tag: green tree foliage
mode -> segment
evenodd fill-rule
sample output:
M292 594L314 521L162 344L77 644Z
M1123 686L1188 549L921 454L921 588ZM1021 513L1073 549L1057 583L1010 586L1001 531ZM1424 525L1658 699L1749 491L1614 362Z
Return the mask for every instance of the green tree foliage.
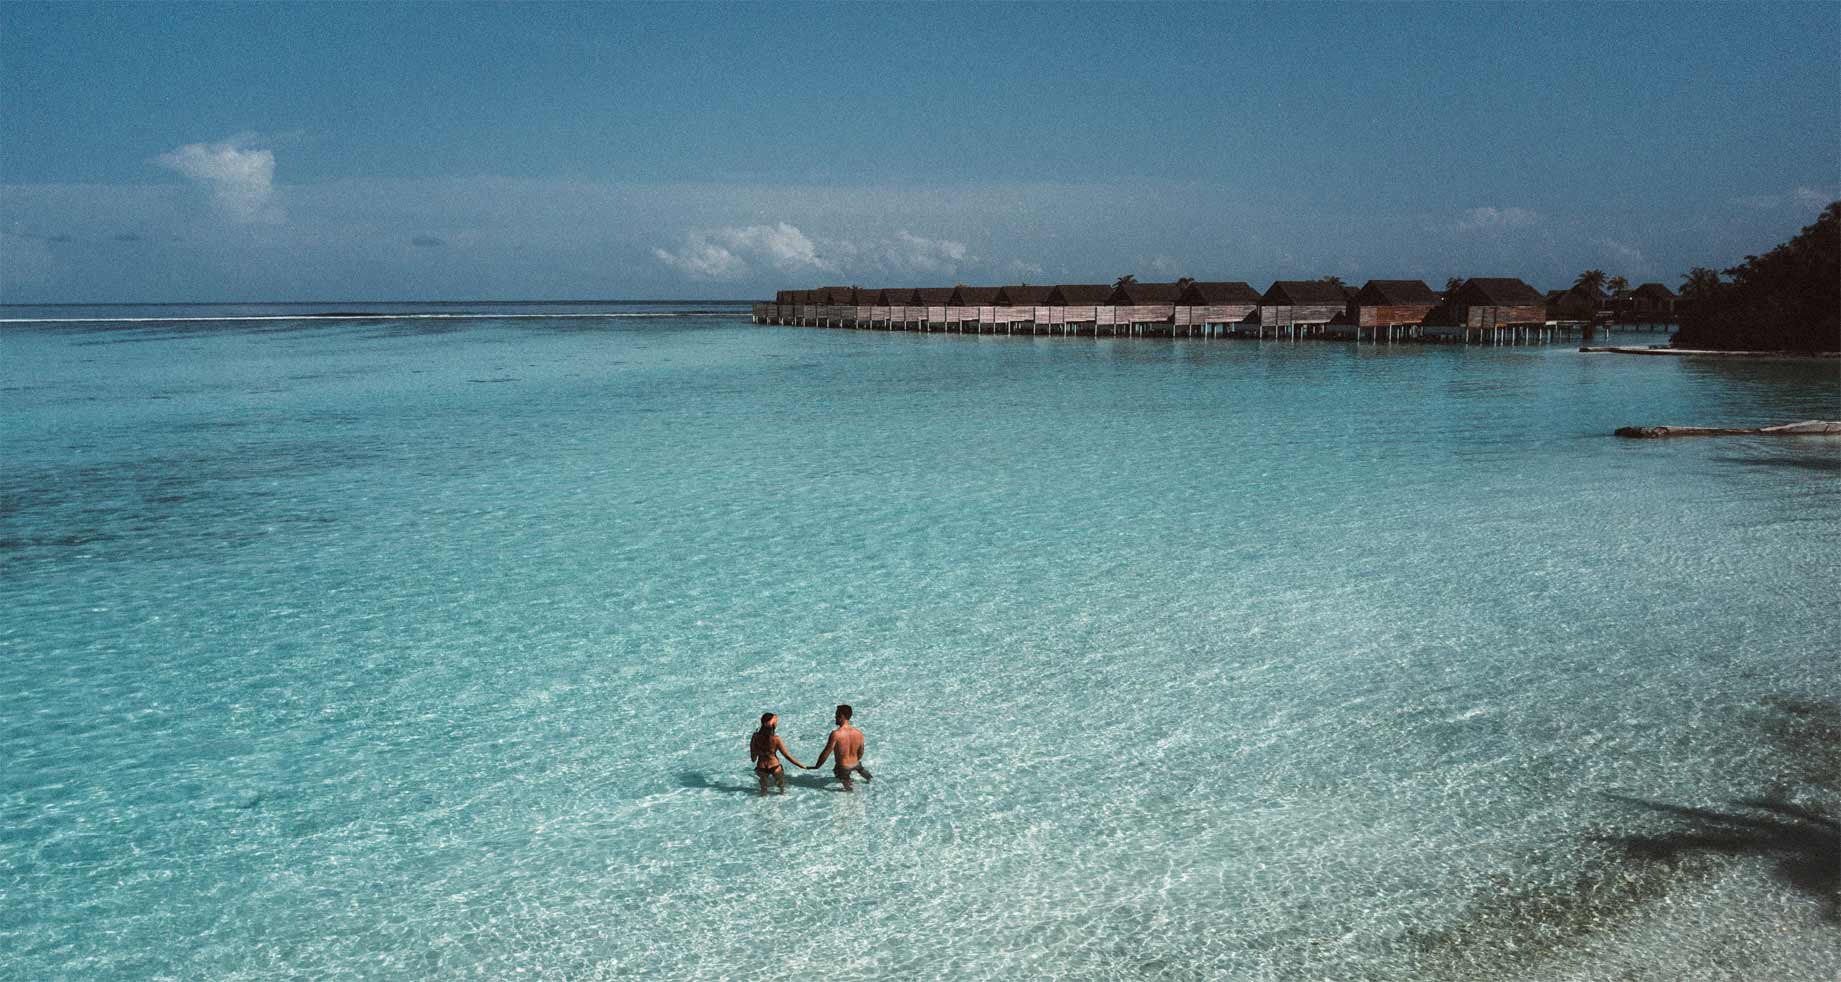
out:
M1673 342L1677 347L1735 350L1841 351L1841 200L1827 206L1816 222L1802 229L1795 237L1762 256L1748 256L1743 263L1724 271L1729 280L1724 282L1703 266L1691 270L1682 286L1681 326Z
M1115 288L1136 284L1137 282L1135 275L1131 274L1124 274L1115 281Z
M1588 269L1580 274L1574 284L1575 288L1583 288L1595 296L1602 294L1606 279L1606 274L1600 269Z
M1690 269L1686 275L1679 293L1683 302L1690 303L1712 297L1715 291L1722 285L1718 271L1707 267L1697 266Z
M1629 289L1630 284L1627 278L1621 275L1616 275L1610 277L1605 284L1606 288L1615 294L1615 293Z

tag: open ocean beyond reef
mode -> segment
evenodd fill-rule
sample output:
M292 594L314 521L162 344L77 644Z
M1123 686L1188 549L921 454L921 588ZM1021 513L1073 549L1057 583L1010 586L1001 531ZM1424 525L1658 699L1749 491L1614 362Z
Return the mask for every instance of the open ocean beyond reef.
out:
M1841 972L1831 819L1841 814L1841 442L1823 439L1614 440L1621 424L1756 425L1841 416L1836 362L1644 358L1527 348L950 336L749 326L745 306L341 305L306 308L0 308L0 528L0 979L714 978L1834 980ZM800 772L784 798L756 798L745 743L761 711L778 711L791 750L811 764L837 701L855 704L876 781L853 795ZM306 311L375 314L353 319L211 320Z

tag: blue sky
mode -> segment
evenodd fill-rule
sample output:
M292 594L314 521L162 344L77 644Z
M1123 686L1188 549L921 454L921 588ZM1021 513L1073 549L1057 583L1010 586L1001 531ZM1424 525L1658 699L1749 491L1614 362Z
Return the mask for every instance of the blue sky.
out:
M1675 285L1689 265L1728 265L1785 239L1841 194L1841 5L815 5L0 5L0 302L307 299L757 297L780 287L1172 278L1417 277L1517 274L1546 289L1589 267Z

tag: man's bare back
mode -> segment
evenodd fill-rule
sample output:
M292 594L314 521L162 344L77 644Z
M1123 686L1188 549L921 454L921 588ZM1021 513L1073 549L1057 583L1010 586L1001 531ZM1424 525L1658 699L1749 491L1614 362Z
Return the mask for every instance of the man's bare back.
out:
M849 769L857 767L864 751L864 739L862 731L854 726L847 723L832 730L829 741L835 753L838 768Z
M839 705L837 709L835 720L838 725L831 733L824 748L813 767L821 767L827 758L835 755L834 774L842 783L846 791L854 791L852 780L853 771L867 781L872 780L872 775L860 764L865 748L864 736L861 730L851 724L852 708L847 705Z

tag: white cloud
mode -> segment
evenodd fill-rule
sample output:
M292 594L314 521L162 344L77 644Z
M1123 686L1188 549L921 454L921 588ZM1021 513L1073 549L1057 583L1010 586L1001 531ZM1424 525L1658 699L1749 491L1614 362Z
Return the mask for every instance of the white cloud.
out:
M1142 271L1150 275L1161 278L1170 278L1179 275L1183 265L1176 258L1166 255L1160 254L1149 258L1140 258L1137 264Z
M239 222L278 222L282 213L273 200L275 163L272 151L244 148L237 137L217 144L188 144L155 158L155 162L192 180L209 192L213 205L226 217Z
M1832 192L1805 186L1801 186L1793 190L1791 197L1799 206L1819 209L1837 199L1838 195Z
M1599 239L1599 246L1621 267L1621 272L1643 274L1649 273L1650 268L1648 260L1644 253L1636 246L1608 238Z
M1817 210L1836 200L1841 198L1841 192L1833 188L1820 188L1808 186L1799 186L1783 194L1760 194L1744 196L1733 199L1735 203L1759 210L1767 211L1789 208L1804 210Z
M776 225L736 226L706 230L694 230L686 234L684 247L676 252L654 247L653 254L662 264L696 278L713 280L742 279L752 274L757 265L788 273L831 270L831 264L819 258L815 243L795 226L780 222Z
M694 241L677 253L658 248L652 250L655 258L662 264L697 279L722 280L744 279L752 273L751 267L742 259L723 247L704 241Z
M1518 228L1530 227L1539 223L1540 217L1537 212L1521 207L1502 207L1485 206L1465 210L1453 228L1460 233L1482 232L1493 233Z
M1022 260L1011 260L1008 269L1021 279L1039 279L1045 275L1045 268L1040 264Z
M969 259L966 243L920 236L903 229L888 237L863 240L841 239L814 239L795 226L784 222L774 225L734 226L689 231L680 249L652 248L652 254L661 264L697 279L740 281L763 269L786 274L835 273L847 278L874 274L920 274L952 277Z
M944 239L931 239L915 235L904 229L897 232L894 238L878 245L882 261L882 271L894 273L921 273L951 276L967 261L968 256L966 243Z

